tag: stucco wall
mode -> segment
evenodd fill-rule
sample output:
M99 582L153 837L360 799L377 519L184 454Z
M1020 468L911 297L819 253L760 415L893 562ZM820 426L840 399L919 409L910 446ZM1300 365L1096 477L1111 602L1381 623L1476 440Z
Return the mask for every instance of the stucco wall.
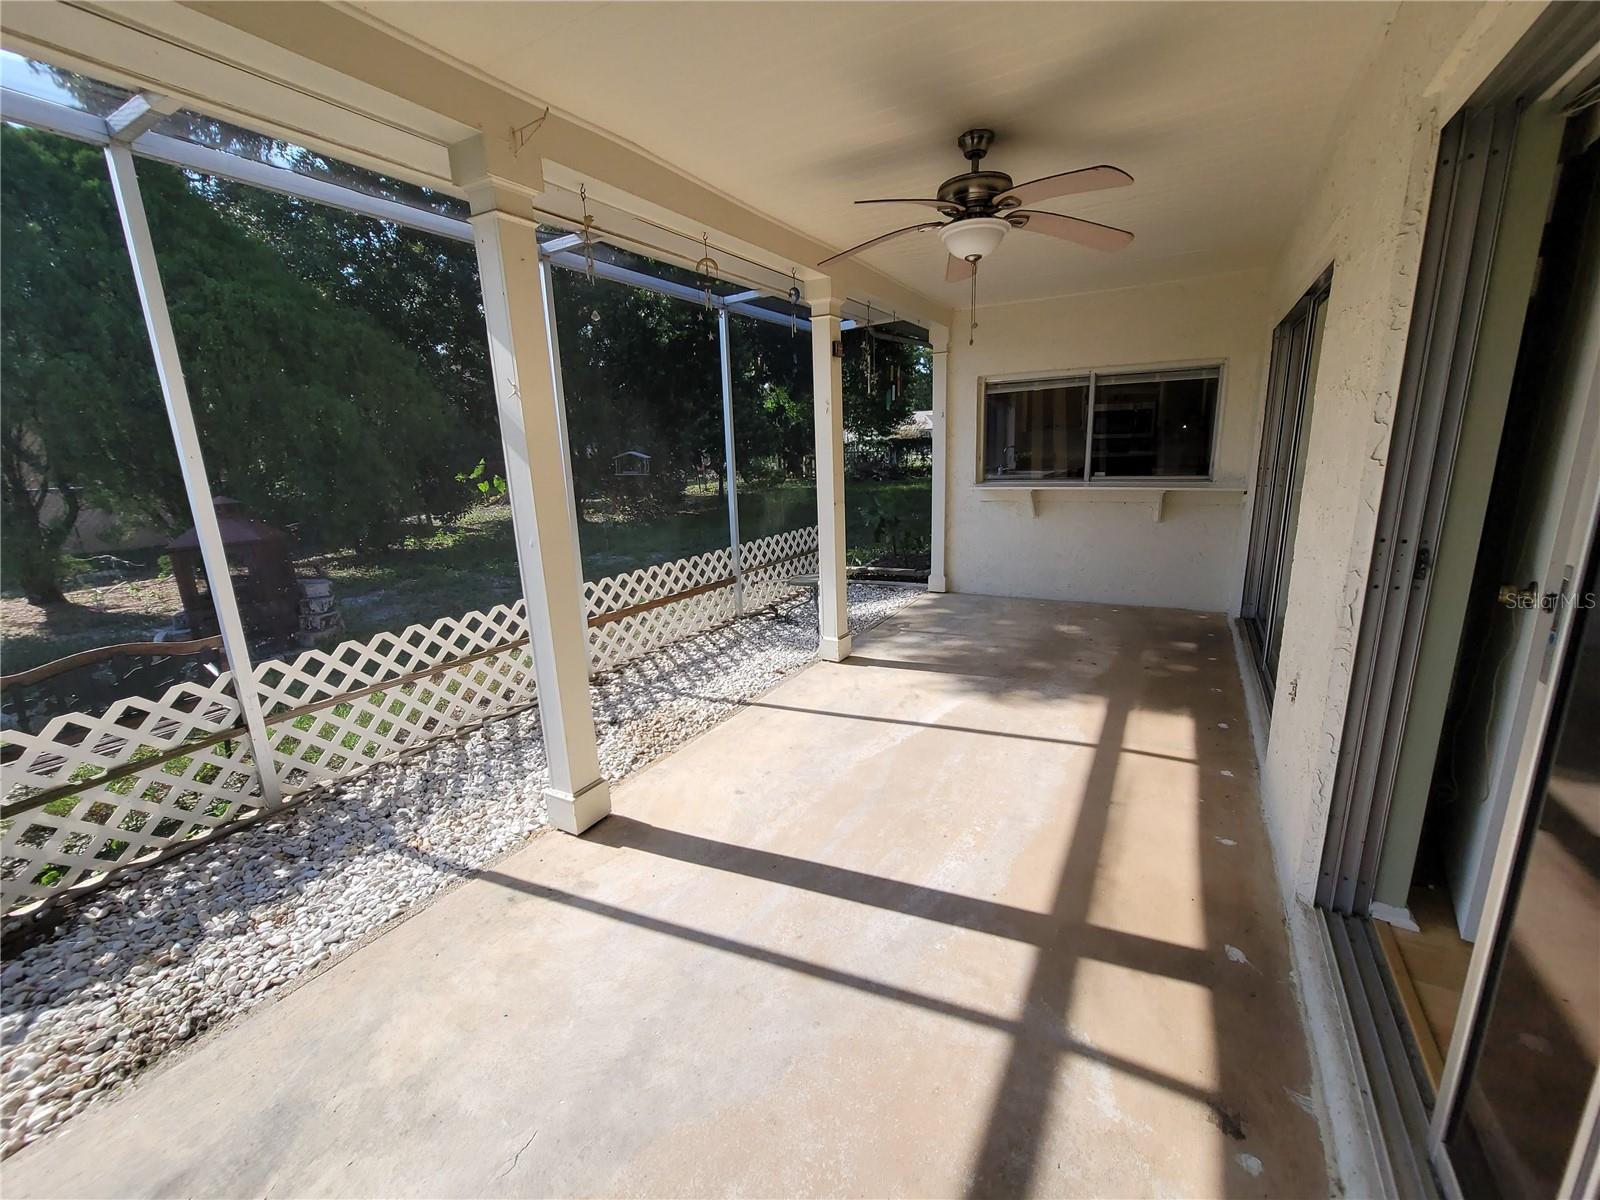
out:
M1246 486L1253 471L1264 365L1270 334L1264 270L978 309L977 345L968 347L966 313L958 314L952 330L946 401L947 451L946 574L950 590L1038 598L1150 605L1212 611L1236 611L1241 587ZM1158 522L1150 495L1087 488L1041 490L1031 502L1027 492L978 485L979 383L984 376L1201 361L1224 363L1214 470L1218 491L1169 493Z
M1321 176L1268 286L1269 320L1285 312L1330 262L1335 267L1317 383L1276 694L1263 771L1263 801L1285 887L1307 898L1314 891L1386 461L1440 128L1539 13L1541 5L1407 4L1400 7L1375 61L1354 86Z

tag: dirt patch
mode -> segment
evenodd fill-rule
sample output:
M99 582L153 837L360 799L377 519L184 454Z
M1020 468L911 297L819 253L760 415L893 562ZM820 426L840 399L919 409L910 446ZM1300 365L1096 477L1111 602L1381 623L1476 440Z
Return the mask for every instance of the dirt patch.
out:
M0 636L4 637L3 662L5 672L14 672L89 647L147 638L183 609L174 579L153 576L68 591L66 604L35 606L15 594L0 598Z

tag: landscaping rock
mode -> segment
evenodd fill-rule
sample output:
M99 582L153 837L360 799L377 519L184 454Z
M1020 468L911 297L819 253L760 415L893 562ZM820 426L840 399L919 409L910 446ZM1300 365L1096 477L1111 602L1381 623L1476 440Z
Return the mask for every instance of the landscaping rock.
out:
M0 1144L8 1155L109 1094L167 1052L328 962L474 870L517 849L546 825L542 791L548 773L535 710L529 709L428 747L406 761L383 764L307 802L192 853L132 874L103 891L58 930L0 965L0 1059ZM601 769L614 781L696 736L813 659L817 635L813 600L802 595L729 626L679 641L593 680ZM914 588L850 585L851 628L869 628L923 593Z

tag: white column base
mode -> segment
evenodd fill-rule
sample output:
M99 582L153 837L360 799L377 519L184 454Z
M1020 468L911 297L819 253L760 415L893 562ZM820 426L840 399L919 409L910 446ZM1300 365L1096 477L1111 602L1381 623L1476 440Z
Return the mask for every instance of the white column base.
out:
M936 574L930 574L927 590L934 593L946 593L948 589L946 577L941 573Z
M544 794L550 824L556 829L575 835L580 834L611 813L608 781L601 778L574 795L547 787Z
M842 662L850 656L852 651L852 635L846 634L837 638L825 636L820 638L818 651L819 657L827 661Z

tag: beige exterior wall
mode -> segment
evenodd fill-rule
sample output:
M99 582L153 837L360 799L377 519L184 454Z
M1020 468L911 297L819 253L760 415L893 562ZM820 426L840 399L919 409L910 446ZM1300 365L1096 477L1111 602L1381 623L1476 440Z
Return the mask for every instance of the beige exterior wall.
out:
M967 314L959 313L951 334L947 402L948 451L947 572L950 590L1051 599L1149 605L1207 611L1234 611L1240 596L1246 488L1253 470L1266 350L1270 339L1265 272L1251 271L980 309L976 346L967 346ZM1214 464L1215 490L1168 492L1157 516L1155 499L1147 492L1059 486L1035 491L979 484L980 384L983 377L1180 363L1224 363Z
M1388 449L1392 413L1399 384L1440 128L1540 12L1542 5L1402 5L1378 56L1353 89L1312 200L1270 279L1266 317L1275 322L1331 262L1335 267L1317 383L1277 689L1263 767L1262 796L1284 887L1309 899L1315 888Z

